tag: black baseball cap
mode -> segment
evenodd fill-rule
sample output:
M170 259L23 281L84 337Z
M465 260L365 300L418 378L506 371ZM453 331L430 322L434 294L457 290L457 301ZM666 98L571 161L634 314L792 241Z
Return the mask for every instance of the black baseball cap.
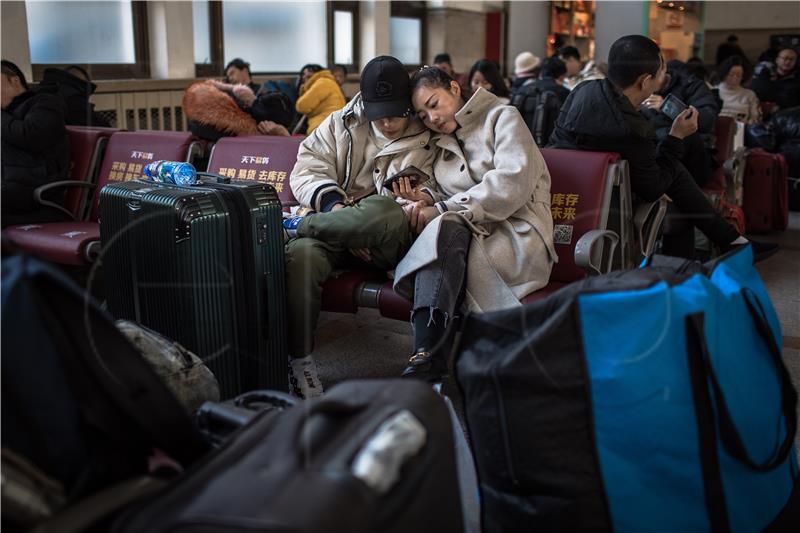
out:
M402 117L410 114L411 106L409 79L406 69L400 61L390 56L378 56L367 63L362 73L360 85L361 93L367 117L371 121L389 117Z

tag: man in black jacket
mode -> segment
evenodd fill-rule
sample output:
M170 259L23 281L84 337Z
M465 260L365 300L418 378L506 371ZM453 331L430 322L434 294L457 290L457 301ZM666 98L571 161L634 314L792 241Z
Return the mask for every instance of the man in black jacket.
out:
M671 94L686 104L694 107L698 113L698 131L683 139L684 153L681 161L699 185L703 186L710 178L717 165L713 158L716 134L715 127L720 108L715 97L704 81L698 79L684 70L684 66L682 62L670 61L667 66L667 79L663 88L644 100L641 112L653 124L659 141L664 139L669 135L673 120L660 111L664 99Z
M557 57L551 57L544 60L541 65L540 78L536 83L542 92L547 91L553 92L558 98L562 106L571 92L563 86L567 71L566 63Z
M47 68L44 72L40 87L55 86L64 100L65 106L65 124L72 125L95 127L109 127L110 123L94 110L94 105L89 100L97 87L91 81L87 72L79 66L71 65L65 69Z
M24 76L16 65L3 59L0 80L2 84L2 181L2 228L9 225L60 220L65 217L57 210L40 207L34 200L33 193L38 186L55 181L67 179L69 167L69 147L64 121L64 103L55 86L44 87L36 92L30 91Z
M692 257L694 250L693 224L723 251L748 242L736 229L718 215L680 160L683 155L683 139L697 131L698 113L692 106L685 110L673 121L668 136L659 143L651 124L637 111L643 102L665 84L666 70L658 45L648 38L640 35L630 35L618 39L609 50L608 79L585 81L573 91L562 108L549 144L556 148L618 152L629 164L633 193L645 201L657 201L664 193L670 197L681 218L691 224L677 234L663 237L663 252L673 255ZM777 245L752 242L757 261L777 252Z

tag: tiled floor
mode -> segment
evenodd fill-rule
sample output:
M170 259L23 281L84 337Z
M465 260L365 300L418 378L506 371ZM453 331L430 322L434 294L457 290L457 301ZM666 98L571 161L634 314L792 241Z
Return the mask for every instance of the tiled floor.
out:
M321 379L326 387L347 379L382 378L399 376L412 349L410 324L383 318L374 310L363 310L355 315L324 313L318 333L318 347L315 354L320 366ZM789 229L785 232L759 236L755 238L781 243L782 250L776 255L758 265L780 319L783 335L784 357L796 384L800 389L800 213L791 213ZM800 450L800 432L797 443Z

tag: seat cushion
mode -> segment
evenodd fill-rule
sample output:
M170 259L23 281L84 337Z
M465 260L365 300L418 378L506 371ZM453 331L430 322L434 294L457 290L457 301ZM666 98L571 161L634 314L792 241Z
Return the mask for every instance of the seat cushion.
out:
M86 249L89 244L100 240L99 224L95 222L60 222L56 223L48 223L13 226L3 230L3 235L13 249L29 253L45 260L60 264L77 265L85 265L89 263L86 257Z

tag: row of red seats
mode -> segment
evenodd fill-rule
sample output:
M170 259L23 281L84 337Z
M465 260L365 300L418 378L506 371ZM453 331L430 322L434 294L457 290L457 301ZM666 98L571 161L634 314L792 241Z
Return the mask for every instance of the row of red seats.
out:
M553 269L549 285L524 299L528 301L542 298L561 287L586 275L610 270L611 266L632 267L636 254L630 252L635 243L630 206L630 190L625 165L616 154L542 149L543 154L551 174L552 210L556 227L555 246L560 260ZM87 200L74 192L70 193L66 206L78 216L82 205L87 212L86 219L69 222L16 226L4 230L4 239L13 246L56 263L71 265L88 265L103 252L99 237L98 210L99 190L110 181L140 178L142 167L152 160L191 160L198 152L198 140L188 133L143 131L129 132L102 129L70 128L74 165L72 177L81 183L82 191L91 186L93 193ZM212 147L207 171L235 178L256 180L274 185L285 206L297 205L288 182L302 138L253 136L224 138ZM377 307L383 316L408 320L410 304L395 294L384 272L368 269L338 272L326 282L323 292L323 310L355 313L359 307ZM624 245L617 248L620 234Z

